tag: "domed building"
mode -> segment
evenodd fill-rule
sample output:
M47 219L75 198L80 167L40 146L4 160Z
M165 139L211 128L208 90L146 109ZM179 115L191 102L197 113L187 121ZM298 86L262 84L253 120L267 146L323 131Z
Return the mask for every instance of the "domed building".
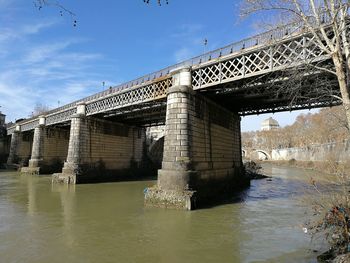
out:
M280 128L279 124L276 120L271 117L265 120L261 123L261 130L264 131L274 130Z

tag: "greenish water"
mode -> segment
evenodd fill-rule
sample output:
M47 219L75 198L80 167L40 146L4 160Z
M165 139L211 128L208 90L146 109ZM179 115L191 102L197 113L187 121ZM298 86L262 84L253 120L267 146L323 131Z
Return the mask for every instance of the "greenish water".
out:
M310 243L310 236L302 232L302 225L308 218L304 197L308 195L308 179L313 173L297 169L266 166L265 172L273 176L272 180L255 180L250 187L231 202L226 204L190 212L148 208L143 206L143 189L155 183L154 181L124 182L70 186L52 185L50 176L21 176L14 172L0 170L0 262L50 263L63 262L214 262L315 262L316 253L312 249L325 249L325 244Z

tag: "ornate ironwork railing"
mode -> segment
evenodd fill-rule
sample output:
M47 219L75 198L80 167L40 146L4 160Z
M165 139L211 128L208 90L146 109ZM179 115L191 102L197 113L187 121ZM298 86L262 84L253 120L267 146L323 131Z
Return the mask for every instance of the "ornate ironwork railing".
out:
M77 113L77 110L75 106L64 110L63 110L46 115L46 124L47 126L68 121L71 119L71 116Z
M91 115L99 113L117 109L123 107L129 106L142 103L159 99L166 97L167 89L171 86L172 80L171 78L165 78L165 79L141 86L137 86L133 88L124 90L118 93L112 93L108 96L102 97L90 102L86 106L86 114Z
M208 63L192 67L192 84L194 89L198 89L219 84L263 74L269 72L281 70L302 64L313 63L317 61L326 59L330 56L319 48L318 44L313 35L305 35L300 35L262 46L260 48L248 50L240 53L214 60Z
M26 124L21 124L21 131L27 131L32 130L39 125L39 119L35 119L30 121L25 123Z
M15 125L11 125L13 126L7 127L7 134L10 135L14 133L16 125L15 127Z

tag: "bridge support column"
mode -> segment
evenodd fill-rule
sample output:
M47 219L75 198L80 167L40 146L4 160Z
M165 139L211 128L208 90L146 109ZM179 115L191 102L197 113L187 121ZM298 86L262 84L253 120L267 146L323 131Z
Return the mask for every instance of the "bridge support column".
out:
M105 181L132 180L142 176L144 170L142 165L143 157L143 148L145 137L143 128L134 127L102 119L86 116L85 112L85 104L79 104L77 107L77 114L71 118L71 122L68 151L67 157L61 173L53 174L53 182L73 184L82 183L89 183Z
M31 156L28 167L22 167L21 170L22 173L35 174L39 174L40 170L40 167L43 161L44 136L45 128L45 118L46 117L43 116L39 117L39 124L34 130L33 142L32 147Z
M148 188L145 192L145 201L146 205L177 208L190 210L218 199L229 197L236 190L249 184L249 180L244 177L241 152L240 133L240 118L237 113L229 111L218 104L199 94L194 92L191 85L191 73L189 68L182 68L173 72L173 86L168 89L167 104L162 169L158 171L158 180L156 186Z
M20 126L16 126L15 130L14 131L11 136L11 141L10 146L9 157L8 155L7 165L12 165L16 163L17 161L18 155L18 151L20 138L20 134L21 130L20 131Z
M191 75L190 68L182 68L173 72L173 86L169 88L167 96L167 104L165 130L163 159L162 164L162 169L158 171L158 179L157 186L153 188L149 188L145 196L146 203L163 206L169 206L188 209L190 210L192 206L192 199L194 192L189 189L190 178L196 172L192 170L191 135L191 121L194 110L193 97L193 91L191 81Z
M86 142L87 131L86 118L86 106L83 102L77 105L77 114L72 116L71 121L69 142L67 158L63 168L61 174L54 174L53 179L54 182L61 182L71 184L76 184L77 180L77 176L81 173L81 162L83 158L87 151L84 147L88 146Z

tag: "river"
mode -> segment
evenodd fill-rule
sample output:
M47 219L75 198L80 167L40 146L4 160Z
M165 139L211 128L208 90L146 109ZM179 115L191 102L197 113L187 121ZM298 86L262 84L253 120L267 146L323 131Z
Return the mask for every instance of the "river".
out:
M265 164L264 170L272 179L253 180L250 187L225 204L194 211L178 211L143 207L143 189L156 181L141 181L78 185L74 186L52 185L50 176L24 176L11 171L0 170L0 263L34 263L77 262L88 263L125 262L227 262L235 263L246 262L315 262L316 255L327 247L320 239L311 243L311 237L303 232L302 226L309 216L307 212L310 206L305 201L309 194L309 178L323 176L317 173L294 168L278 167Z

